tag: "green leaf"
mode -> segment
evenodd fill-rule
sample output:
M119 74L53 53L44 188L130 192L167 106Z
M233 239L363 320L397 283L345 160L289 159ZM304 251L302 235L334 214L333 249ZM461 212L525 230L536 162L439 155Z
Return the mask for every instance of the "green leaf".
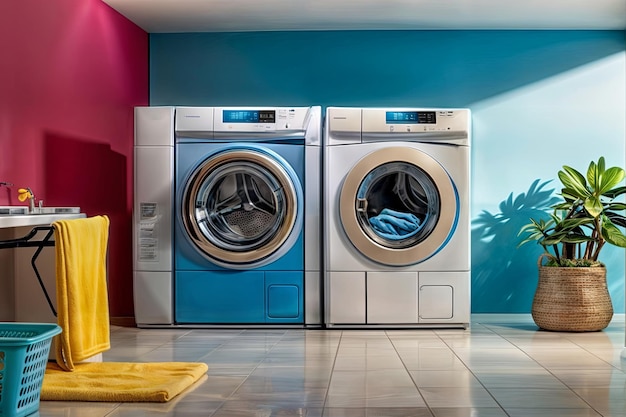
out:
M604 170L604 160L601 156L597 166L595 162L591 161L588 168L587 173L587 180L589 184L592 189L597 189L597 188L601 174ZM601 165L601 168L598 166Z
M584 199L588 197L590 193L587 187L585 179L579 172L572 168L567 166L563 166L563 170L558 172L558 176L567 191L567 193L573 197Z
M541 234L536 234L528 236L526 239L525 239L520 242L517 246L517 247L521 247L521 246L530 242L536 242L538 243L542 240L540 239L544 236Z
M626 186L621 186L605 192L604 195L608 198L609 198L613 199L622 194L626 193Z
M588 242L593 240L591 237L582 235L568 235L560 240L562 241L560 242L567 243L573 243L575 244Z
M602 224L602 235L607 242L613 245L620 247L626 247L626 236L621 232L619 228L614 225L608 218L605 218Z
M571 231L569 230L562 230L560 231L551 233L540 241L541 244L550 245L558 244L559 243L564 239L568 237L571 233Z
M523 239L520 245L533 241L541 245L547 251L554 250L557 259L564 260L563 256L570 257L575 253L580 254L590 252L595 259L604 242L626 248L626 235L622 231L626 226L626 202L613 200L617 197L626 194L626 187L619 184L626 178L626 171L620 167L606 168L604 157L600 157L597 162L592 161L589 165L585 176L572 167L564 165L557 175L562 183L561 196L563 200L552 205L548 221L531 219L529 224L522 227L517 235ZM559 256L559 251L564 254ZM593 246L587 246L593 242Z
M561 243L563 239L566 235L560 235L556 236L551 236L539 241L540 244L546 246L550 246L555 245Z
M605 171L599 178L597 185L595 186L597 195L602 195L608 192L619 184L625 177L625 173L623 169L618 167L612 167Z
M597 189L600 182L601 177L604 172L604 157L601 156L598 160L598 164L592 161L589 164L589 168L587 168L587 181L589 181L589 186L593 189Z
M610 212L605 212L606 215L614 225L622 227L626 227L626 217L622 215L616 213Z
M575 229L587 224L593 224L593 218L587 217L576 217L572 218L566 219L560 222L558 229L560 231L566 232L568 233Z
M518 248L519 247L529 242L534 241L541 244L541 240L545 237L545 232L546 234L555 222L551 219L546 222L543 218L538 221L530 218L530 223L523 226L518 233L518 237L525 233L529 234L518 244Z
M603 211L603 206L598 196L593 195L587 198L584 203L584 206L588 213L596 219Z
M626 210L626 205L625 203L617 202L610 202L605 208L605 210L614 211Z
M552 206L553 209L556 210L560 210L569 211L573 205L572 202L562 202L564 203L559 203ZM578 200L577 198L573 200Z

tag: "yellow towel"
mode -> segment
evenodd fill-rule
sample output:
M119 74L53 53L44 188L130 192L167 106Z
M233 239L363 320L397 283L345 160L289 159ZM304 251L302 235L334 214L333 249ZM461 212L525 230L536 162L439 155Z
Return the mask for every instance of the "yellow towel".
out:
M177 362L149 363L94 362L77 364L73 372L67 372L52 363L48 364L44 377L40 396L40 400L75 401L126 402L167 402L197 381L206 374L208 367L205 363Z
M108 237L109 219L105 216L96 216L88 218L55 221L53 225L55 232L56 262L56 279L58 323L62 330L56 342L56 358L60 368L70 371L74 369L75 364L110 348L109 315L106 276L106 256Z

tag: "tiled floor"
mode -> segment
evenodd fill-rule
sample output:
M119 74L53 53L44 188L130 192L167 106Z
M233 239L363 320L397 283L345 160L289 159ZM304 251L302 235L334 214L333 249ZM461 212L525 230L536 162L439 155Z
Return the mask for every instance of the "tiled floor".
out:
M288 416L325 417L502 417L557 417L626 416L626 360L620 358L624 344L624 317L618 315L609 327L601 332L587 333L559 333L538 331L528 316L484 316L474 316L471 329L381 330L219 329L215 330L165 329L144 330L117 327L112 329L112 349L104 354L104 361L200 361L209 364L208 375L190 389L167 403L116 403L40 402L39 417L64 416L174 416L253 417Z

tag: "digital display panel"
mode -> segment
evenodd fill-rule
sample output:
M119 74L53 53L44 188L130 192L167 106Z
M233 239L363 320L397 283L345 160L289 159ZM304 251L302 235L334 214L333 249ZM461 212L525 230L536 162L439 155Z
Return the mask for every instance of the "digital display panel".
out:
M223 123L276 123L276 114L275 110L223 110Z
M386 114L386 123L389 124L436 124L436 113L429 111L387 111Z

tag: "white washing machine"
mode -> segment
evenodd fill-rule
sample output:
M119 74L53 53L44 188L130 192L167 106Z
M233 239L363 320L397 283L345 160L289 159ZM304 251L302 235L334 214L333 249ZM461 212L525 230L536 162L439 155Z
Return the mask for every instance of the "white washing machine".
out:
M360 108L328 107L326 111L324 160L325 168L325 324L329 327L457 327L468 328L470 319L470 150L471 128L470 110L464 109Z

